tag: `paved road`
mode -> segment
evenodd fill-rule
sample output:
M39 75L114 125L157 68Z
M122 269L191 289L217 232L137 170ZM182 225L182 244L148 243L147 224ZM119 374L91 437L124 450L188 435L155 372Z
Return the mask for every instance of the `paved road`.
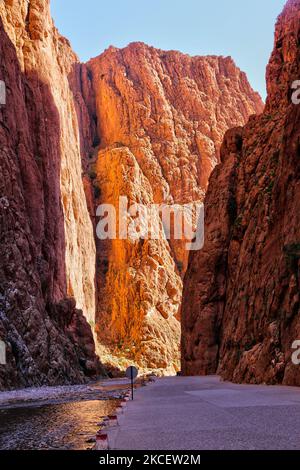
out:
M254 450L300 449L300 388L255 386L249 385L238 385L221 382L218 377L198 377L194 378L174 377L157 380L155 383L136 391L135 401L128 404L118 429L109 434L110 447L114 449L127 450L200 450L211 449L215 450L230 449Z

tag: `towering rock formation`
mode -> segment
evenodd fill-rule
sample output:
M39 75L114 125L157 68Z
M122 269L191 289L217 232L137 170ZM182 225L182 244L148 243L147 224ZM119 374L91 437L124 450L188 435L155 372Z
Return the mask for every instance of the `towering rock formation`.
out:
M119 196L127 196L129 204L138 203L147 205L163 203L177 205L203 201L210 173L219 160L219 150L225 131L234 125L243 125L251 114L261 112L263 108L261 100L251 88L244 73L240 72L230 57L192 57L173 51L167 52L149 47L141 43L134 43L122 50L111 47L100 56L92 60L83 68L85 77L91 80L94 96L87 85L88 94L85 98L98 132L97 146L90 155L90 174L93 180L96 207L99 203L110 203L118 207ZM97 241L97 261L98 297L96 327L101 359L123 367L130 359L143 368L161 369L168 372L177 371L179 364L180 324L178 313L181 300L182 286L181 278L187 266L188 254L185 241L168 242L163 239L131 242L127 240Z
M85 65L79 63L67 40L59 35L51 19L48 0L7 0L0 2L1 31L0 79L6 83L7 103L0 108L0 339L6 341L8 365L0 368L0 387L81 381L99 370L89 323L95 330L98 351L103 361L122 368L134 360L141 368L175 372L179 366L180 320L178 313L182 291L182 277L186 270L188 257L184 241L167 242L162 222L158 223L160 239L139 241L121 240L95 241L96 208L101 203L118 205L120 196L126 196L129 203L179 205L203 201L210 173L219 160L219 151L224 132L230 127L245 124L250 114L262 111L261 99L249 86L246 76L236 67L231 58L213 57L191 57L175 52L163 52L136 42L123 50L111 48Z
M95 247L93 229L86 204L81 172L80 135L76 111L76 103L82 101L80 91L71 89L79 72L76 57L70 48L68 41L59 35L50 17L49 0L5 0L0 3L0 79L5 82L7 102L0 110L0 339L6 342L8 366L0 366L0 387L49 383L53 384L85 380L85 375L95 374L98 369L91 330L82 314L77 308L82 309L89 320L93 319L95 308ZM85 111L82 107L82 135L89 132L84 123Z
M208 374L218 372L226 379L256 383L282 383L290 385L300 385L300 369L293 364L291 358L293 341L300 339L300 202L300 106L292 103L293 82L300 79L300 0L289 0L276 25L275 45L267 71L268 95L267 105L263 114L252 118L246 126L230 130L226 135L221 152L221 163L212 174L205 202L205 245L202 251L191 255L184 288L182 346L182 369L185 374Z

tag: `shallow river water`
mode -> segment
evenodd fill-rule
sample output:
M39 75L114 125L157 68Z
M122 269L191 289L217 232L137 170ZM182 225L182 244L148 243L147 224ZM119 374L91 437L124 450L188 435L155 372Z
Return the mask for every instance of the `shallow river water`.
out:
M93 400L91 401L85 401L21 407L4 409L0 410L0 449L9 450L27 450L50 449L83 450L91 448L93 444L86 441L95 436L102 418L112 413L118 402L117 400Z

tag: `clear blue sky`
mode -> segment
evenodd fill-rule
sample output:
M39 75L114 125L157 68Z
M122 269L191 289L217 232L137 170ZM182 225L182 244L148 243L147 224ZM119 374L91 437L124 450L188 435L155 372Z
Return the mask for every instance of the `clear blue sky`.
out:
M202 55L211 54L232 56L240 68L246 72L253 87L265 98L265 70L273 45L274 26L277 17L287 0L92 0L51 0L52 15L60 32L70 40L75 51L83 62L98 55L109 46L123 47L134 41L141 41L162 49L174 49L193 55Z

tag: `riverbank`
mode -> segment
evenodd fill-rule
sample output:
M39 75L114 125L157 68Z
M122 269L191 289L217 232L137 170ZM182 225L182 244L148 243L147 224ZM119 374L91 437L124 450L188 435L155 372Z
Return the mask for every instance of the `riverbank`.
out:
M93 448L96 433L99 429L105 417L114 413L121 400L131 387L128 379L108 379L82 385L30 388L4 392L0 392L0 450L88 450Z
M206 377L171 377L158 379L150 386L137 391L133 402L129 401L118 427L108 430L108 442L110 450L128 451L135 450L157 451L200 450L300 450L300 434L299 424L300 410L300 388L295 387L236 384L224 382L216 375Z

